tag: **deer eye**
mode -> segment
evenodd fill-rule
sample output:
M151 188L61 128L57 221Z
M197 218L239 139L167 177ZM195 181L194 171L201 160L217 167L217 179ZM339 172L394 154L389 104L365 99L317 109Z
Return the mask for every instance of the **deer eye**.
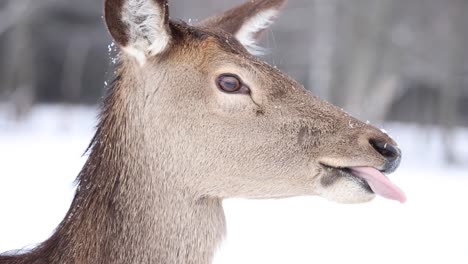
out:
M231 74L222 74L217 78L216 83L218 88L223 91L229 93L237 93L248 94L250 93L250 89L245 85L243 83L238 76Z

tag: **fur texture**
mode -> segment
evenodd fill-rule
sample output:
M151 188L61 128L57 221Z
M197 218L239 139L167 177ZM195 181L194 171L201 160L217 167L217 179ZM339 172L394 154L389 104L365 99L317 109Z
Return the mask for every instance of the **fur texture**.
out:
M215 16L207 19L201 22L200 25L206 27L212 27L221 29L235 36L240 43L253 55L262 55L264 51L263 47L258 46L257 42L263 32L271 26L278 15L280 10L284 5L286 1L284 0L253 0L230 10L219 16ZM238 19L240 15L243 19Z
M121 46L124 51L135 58L142 66L146 63L147 57L151 57L163 52L170 42L170 38L167 25L168 21L167 2L154 0L140 0L124 1L120 0L116 1L107 2L106 20L109 21L117 20L118 22L111 22L112 25L118 24L118 29L110 28L110 32ZM121 40L121 35L124 35L125 40Z
M332 105L312 95L298 83L276 69L252 56L233 35L259 12L281 6L283 1L252 1L196 26L169 21L166 1L145 1L157 5L142 5L142 0L106 0L106 20L111 34L122 49L117 79L105 99L97 130L90 146L89 157L77 180L78 187L69 211L51 238L29 252L16 255L9 253L0 256L0 264L139 264L144 263L179 264L183 263L208 264L224 235L225 223L221 203L224 198L234 197L255 198L274 198L307 195L320 195L331 200L350 203L370 201L375 195L350 177L342 177L323 165L384 167L386 160L369 143L370 138L395 145L393 140L376 128L359 121ZM245 94L227 93L220 90L215 82L224 73L235 74L251 92ZM142 51L167 33L170 39L163 51L146 57L144 67L127 48L131 46ZM141 16L143 21L164 22L156 29L127 22ZM121 13L135 12L124 18ZM142 38L148 41L138 42Z
M277 15L279 11L276 9L267 9L260 12L246 21L235 35L236 37L241 43L251 54L256 55L260 55L264 54L264 49L257 45L256 35L266 29L273 24L273 20Z

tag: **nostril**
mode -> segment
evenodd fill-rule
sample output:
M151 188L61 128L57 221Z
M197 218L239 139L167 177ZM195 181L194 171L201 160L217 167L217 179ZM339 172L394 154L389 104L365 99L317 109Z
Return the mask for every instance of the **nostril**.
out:
M391 162L396 160L396 159L400 157L401 153L401 152L398 147L395 146L387 142L382 141L374 139L369 140L369 142L373 147L376 151L377 151L389 161Z

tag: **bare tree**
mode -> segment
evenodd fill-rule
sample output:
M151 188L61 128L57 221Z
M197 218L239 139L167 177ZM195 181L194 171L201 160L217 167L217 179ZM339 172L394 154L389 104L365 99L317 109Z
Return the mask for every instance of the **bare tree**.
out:
M3 12L7 12L5 17L6 23L2 29L0 29L0 35L2 30L6 30L11 26L11 32L7 37L6 49L3 51L7 59L3 61L6 71L4 85L12 93L11 97L13 104L14 116L18 119L28 112L32 105L35 90L34 89L35 67L33 57L33 47L30 45L34 42L30 39L29 22L30 16L25 14L28 14L31 7L30 0L22 0L18 1L9 1L6 8Z
M3 64L4 74L3 82L0 84L4 89L0 89L9 96L15 118L19 119L29 112L35 100L37 82L36 80L38 67L35 58L36 52L31 30L34 25L34 21L38 13L47 6L59 0L43 0L39 1L27 0L9 0L0 11L0 38L4 38L4 50L2 51L5 59L0 62Z
M334 69L333 64L335 51L337 19L337 5L336 0L314 0L313 11L313 30L311 30L313 45L311 46L309 83L316 93L323 98L327 100L331 99L330 92L332 88L333 71Z
M356 8L354 20L354 29L356 33L353 39L350 52L351 58L349 62L346 80L346 91L345 108L351 112L361 117L368 112L365 106L371 92L375 85L375 81L374 77L378 72L377 70L380 63L377 49L385 40L389 24L389 18L391 18L393 1L384 0L386 1L356 1L354 8ZM380 101L392 99L388 97L381 98ZM361 11L368 9L367 16ZM379 104L382 107L390 103Z
M468 21L466 17L465 11L468 6L468 2L463 0L452 0L447 11L447 27L446 31L450 40L447 44L449 46L447 60L448 69L445 80L447 84L446 90L442 93L441 101L439 105L439 113L440 123L442 127L442 134L444 145L445 158L447 163L456 163L457 161L454 151L455 140L454 133L458 120L459 99L462 93L463 79L463 70L466 59L466 48L468 35L468 31L466 27Z
M16 24L27 17L27 15L30 10L31 4L33 0L5 0L6 2L5 7L0 10L0 38L2 34L3 34Z

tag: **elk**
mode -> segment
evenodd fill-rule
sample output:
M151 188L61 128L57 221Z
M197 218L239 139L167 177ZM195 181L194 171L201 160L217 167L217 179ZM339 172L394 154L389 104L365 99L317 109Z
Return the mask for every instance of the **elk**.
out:
M308 195L317 195L336 202L355 203L370 201L377 195L404 202L404 193L384 176L397 168L402 155L394 140L377 128L358 120L336 107L312 95L301 85L254 55L259 51L256 41L277 15L285 0L251 0L220 15L209 18L195 25L169 19L169 6L166 0L105 0L105 19L109 32L121 50L116 79L104 101L97 130L89 148L89 157L77 179L77 190L69 211L52 236L33 250L26 252L11 252L0 256L0 264L40 264L151 263L178 264L183 263L204 264L211 263L213 255L225 233L225 222L222 204L224 198L277 198Z

